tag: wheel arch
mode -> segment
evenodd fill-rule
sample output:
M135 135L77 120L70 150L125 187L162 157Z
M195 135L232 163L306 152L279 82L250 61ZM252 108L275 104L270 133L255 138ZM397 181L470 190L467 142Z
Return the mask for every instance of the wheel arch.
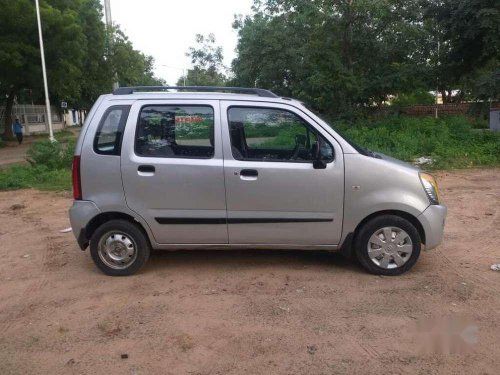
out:
M142 223L132 216L122 212L118 212L113 211L109 212L103 212L97 215L91 219L85 228L85 236L88 242L99 226L111 220L123 220L128 221L136 225L143 233L151 246L151 242L147 231L142 224Z
M425 231L422 225L418 219L413 215L407 212L398 210L384 210L382 211L378 211L371 214L364 218L356 227L354 231L354 237L356 236L362 226L373 218L384 215L393 215L401 217L409 221L413 225L414 225L418 232L422 242L425 246L426 240L425 235Z
M362 226L372 219L379 216L386 215L393 215L401 217L407 220L414 225L418 232L422 242L425 245L426 242L425 231L422 225L418 219L413 215L407 212L399 210L382 210L371 213L367 216L358 223L354 230L348 233L345 238L340 248L341 254L348 259L354 259L353 247L358 233Z

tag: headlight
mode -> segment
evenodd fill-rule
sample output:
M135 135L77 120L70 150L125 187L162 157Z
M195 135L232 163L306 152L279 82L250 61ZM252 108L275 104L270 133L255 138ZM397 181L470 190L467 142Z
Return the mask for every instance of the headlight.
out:
M435 179L432 175L425 173L420 173L419 176L425 191L429 199L431 204L439 204L439 194L438 187L437 183Z

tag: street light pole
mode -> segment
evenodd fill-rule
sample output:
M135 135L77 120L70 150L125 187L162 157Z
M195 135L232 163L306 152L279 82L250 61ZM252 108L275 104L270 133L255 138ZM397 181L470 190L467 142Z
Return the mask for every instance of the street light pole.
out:
M104 0L105 16L107 29L110 34L110 37L112 38L112 21L111 11L110 0ZM119 85L116 72L114 74L115 81L113 83L113 90L118 89ZM111 43L114 41L111 39Z
M106 23L108 27L111 26L112 22L110 0L104 0L105 11L105 15Z
M52 120L48 87L45 62L44 49L43 38L42 33L40 13L39 4L39 0L35 0L38 28L41 57L42 69L44 85L46 106L47 113L48 119L47 117L49 129L49 138L51 141L55 141L54 134L53 136Z

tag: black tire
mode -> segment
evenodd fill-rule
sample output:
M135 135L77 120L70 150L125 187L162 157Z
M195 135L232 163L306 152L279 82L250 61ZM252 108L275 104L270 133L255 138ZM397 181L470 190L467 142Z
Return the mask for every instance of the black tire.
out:
M413 267L419 257L421 250L421 239L418 231L412 223L401 217L394 215L381 215L370 220L363 225L358 232L354 241L355 253L357 258L362 266L369 272L373 274L380 275L395 276L404 273ZM411 254L404 264L396 268L384 268L376 264L369 256L368 251L369 240L373 234L385 227L392 227L404 230L410 238L412 243L412 250ZM392 260L392 266L396 266L394 260Z
M135 273L146 263L150 256L151 250L150 244L147 237L138 225L126 220L110 220L97 228L90 239L90 253L93 260L97 267L105 274L111 276L127 276ZM113 268L104 262L99 253L99 242L105 239L102 237L107 237L110 232L116 232L125 235L132 243L135 248L135 258L124 268Z

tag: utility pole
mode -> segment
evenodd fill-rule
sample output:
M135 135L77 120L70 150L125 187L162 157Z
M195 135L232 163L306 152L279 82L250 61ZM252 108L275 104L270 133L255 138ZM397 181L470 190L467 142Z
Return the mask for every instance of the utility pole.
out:
M439 81L439 77L440 57L440 45L439 36L438 34L437 47L437 67L436 72L437 70L436 79L436 85L435 104L435 119L438 119L438 99ZM442 99L444 103L444 98L442 98Z
M40 13L39 5L39 1L35 0L37 19L39 38L42 68L43 77L44 85L46 106L48 126L49 126L49 137L50 141L54 142L55 140L53 133L52 120L48 87L45 62L44 49L43 38L42 33Z
M176 67L162 64L161 66L164 67L171 69L175 69L181 71L182 71L183 85L184 86L186 86L186 69L184 68Z
M113 41L112 36L112 20L111 11L110 0L104 0L105 14L106 23L110 37L111 37L110 41L111 45ZM117 75L115 71L114 73L115 81L113 84L113 90L117 89L119 86L119 84L117 80Z

